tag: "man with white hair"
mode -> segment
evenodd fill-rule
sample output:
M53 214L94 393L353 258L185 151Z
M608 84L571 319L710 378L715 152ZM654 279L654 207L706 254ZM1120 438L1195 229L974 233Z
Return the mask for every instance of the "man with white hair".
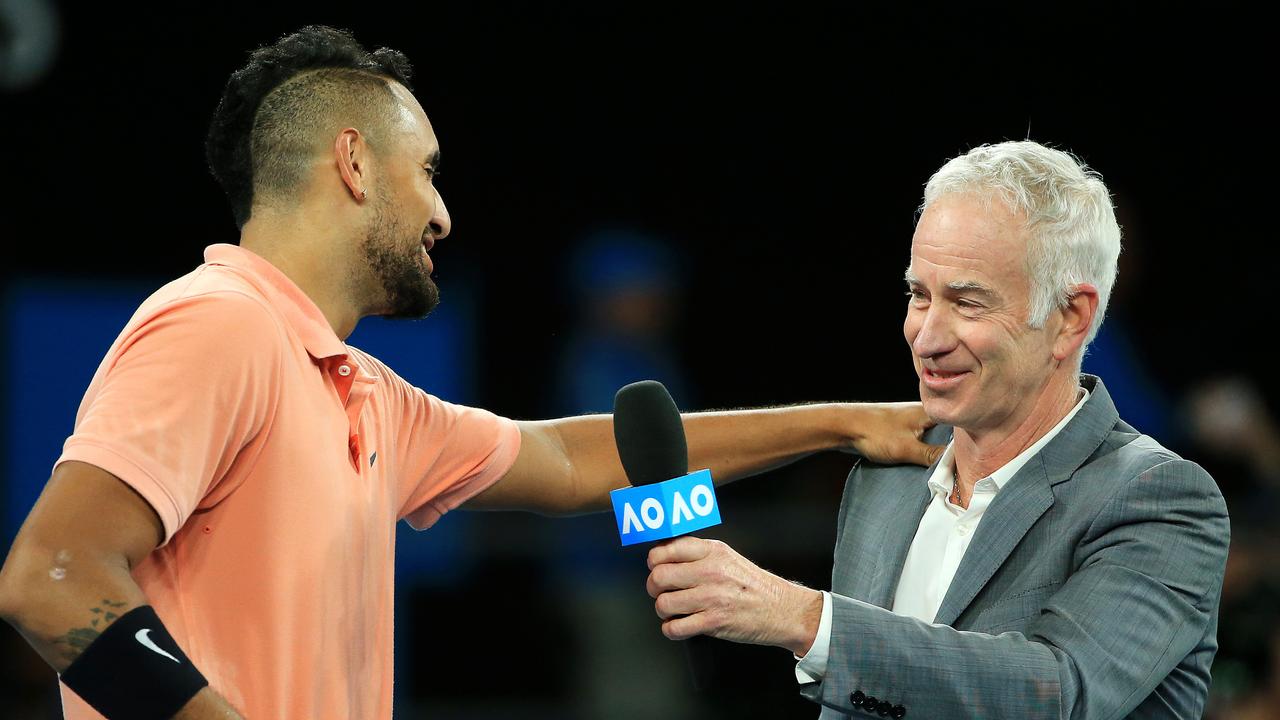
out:
M1121 237L1107 190L1098 175L1066 153L1024 140L979 147L945 164L928 182L906 273L909 300L904 326L926 411L938 424L930 441L948 443L944 455L929 469L859 464L847 480L840 515L831 592L820 592L783 580L755 566L723 543L688 537L652 549L648 585L665 635L676 640L700 634L793 650L802 694L823 706L821 717L1199 718L1207 697L1229 533L1226 506L1211 476L1120 420L1101 378L1079 374L1083 352L1101 324L1116 273Z

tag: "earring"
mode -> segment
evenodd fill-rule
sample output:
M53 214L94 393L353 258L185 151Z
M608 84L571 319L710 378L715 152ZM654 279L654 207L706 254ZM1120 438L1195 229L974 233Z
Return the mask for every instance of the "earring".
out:
M367 193L365 189L362 189L361 192L362 199L367 199Z

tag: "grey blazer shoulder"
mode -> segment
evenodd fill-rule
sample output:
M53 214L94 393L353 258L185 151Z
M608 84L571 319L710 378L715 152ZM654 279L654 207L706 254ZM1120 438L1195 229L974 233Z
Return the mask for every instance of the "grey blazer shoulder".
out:
M801 693L824 706L822 718L880 717L874 710L901 707L913 718L1199 718L1203 711L1216 644L1217 610L1229 539L1226 506L1213 479L1199 466L1183 459L1121 421L1102 381L1086 374L1081 381L1092 394L1075 418L1007 483L988 508L932 624L888 612L908 550L929 499L927 480L933 469L860 463L849 476L841 505L832 581L833 623L828 665L824 680L801 687ZM947 442L951 428L938 427L928 437L933 442Z

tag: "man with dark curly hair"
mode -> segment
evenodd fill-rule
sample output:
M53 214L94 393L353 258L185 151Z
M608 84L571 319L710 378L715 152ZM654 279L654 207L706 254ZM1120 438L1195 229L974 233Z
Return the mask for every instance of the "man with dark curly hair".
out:
M387 718L391 716L394 524L401 519L422 530L455 507L567 514L607 508L609 491L626 485L607 415L523 423L441 401L404 381L378 360L343 342L365 316L422 317L438 302L429 250L450 232L450 217L434 181L440 148L426 115L410 91L408 62L395 50L365 51L347 32L310 26L252 54L247 65L231 76L209 132L208 157L241 229L240 243L209 246L204 264L152 294L127 324L91 382L62 455L0 571L0 612L61 675L65 715L70 718ZM691 466L711 468L719 480L741 477L825 448L851 448L883 462L931 463L941 450L919 442L928 421L919 406L827 405L685 415Z

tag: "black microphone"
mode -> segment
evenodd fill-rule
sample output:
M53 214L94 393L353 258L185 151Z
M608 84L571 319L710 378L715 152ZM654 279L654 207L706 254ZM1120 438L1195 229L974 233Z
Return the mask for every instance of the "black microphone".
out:
M653 484L688 474L688 455L686 439L680 413L666 388L659 382L648 380L625 385L615 395L613 426L616 445L624 470L632 486Z
M634 486L655 484L688 474L688 448L680 413L665 386L656 381L646 380L624 386L615 395L613 422L615 441L620 459L629 482ZM695 636L683 642L695 689L702 692L709 684L708 642L712 639L705 636Z

